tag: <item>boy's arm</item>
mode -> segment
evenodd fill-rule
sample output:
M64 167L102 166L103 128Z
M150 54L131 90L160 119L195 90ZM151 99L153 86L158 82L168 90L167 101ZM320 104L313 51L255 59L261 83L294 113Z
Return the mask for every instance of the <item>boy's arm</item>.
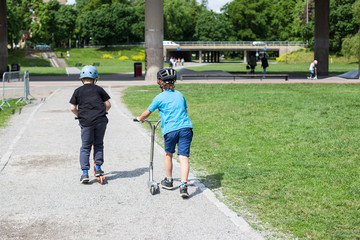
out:
M147 109L148 110L146 110L142 113L140 117L137 117L137 120L141 122L144 122L147 117L149 117L152 112L151 111Z
M71 104L70 106L70 110L73 112L76 117L78 117L78 114L77 105Z
M104 102L106 108L106 112L108 112L111 107L111 104L109 100Z

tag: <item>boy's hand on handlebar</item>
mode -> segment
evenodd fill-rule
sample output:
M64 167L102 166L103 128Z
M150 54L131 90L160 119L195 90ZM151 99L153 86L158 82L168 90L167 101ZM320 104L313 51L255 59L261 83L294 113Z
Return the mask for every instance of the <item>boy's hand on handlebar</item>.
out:
M141 120L140 117L137 117L133 119L133 121L138 122L144 123L145 120Z

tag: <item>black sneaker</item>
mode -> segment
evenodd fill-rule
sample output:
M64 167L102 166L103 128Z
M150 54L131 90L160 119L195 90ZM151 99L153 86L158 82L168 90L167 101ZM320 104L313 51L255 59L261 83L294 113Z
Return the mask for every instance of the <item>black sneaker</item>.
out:
M188 198L189 196L187 189L187 187L180 187L180 196L183 198Z
M99 170L95 170L95 176L98 177L104 174L103 173L103 172L100 168Z
M166 176L165 179L161 181L162 188L168 189L172 189L173 187L173 180L171 181L168 180Z
M86 183L90 182L89 181L89 177L88 174L83 174L80 179L80 182L85 184Z

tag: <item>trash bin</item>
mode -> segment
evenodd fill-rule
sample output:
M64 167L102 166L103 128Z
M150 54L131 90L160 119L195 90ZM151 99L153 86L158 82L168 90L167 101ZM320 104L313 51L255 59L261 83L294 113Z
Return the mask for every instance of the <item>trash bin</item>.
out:
M142 63L134 63L134 77L142 77Z
M14 71L20 71L20 64L11 64L11 69L12 73Z

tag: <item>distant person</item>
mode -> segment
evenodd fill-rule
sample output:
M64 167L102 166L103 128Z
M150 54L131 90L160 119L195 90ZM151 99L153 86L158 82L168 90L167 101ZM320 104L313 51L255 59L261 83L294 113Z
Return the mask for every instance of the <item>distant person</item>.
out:
M161 121L161 131L164 138L165 154L165 158L164 160L166 177L161 182L161 187L170 190L174 188L172 172L173 168L173 154L175 151L176 145L179 157L181 177L180 194L181 197L186 198L189 196L187 183L189 172L189 163L190 147L193 136L193 127L187 112L187 103L182 93L174 89L177 76L176 70L169 68L168 68L158 70L157 78L158 78L157 82L163 93L158 94L153 100L148 109L143 112L140 117L136 117L138 121L143 122L153 112L157 109L159 110Z
M174 67L174 60L172 56L169 61L169 67L172 68Z
M185 62L183 57L181 60L181 65L184 66L184 62Z
M81 138L82 144L80 150L80 165L83 172L80 179L80 183L89 183L89 177L88 172L90 168L89 159L92 146L94 146L94 159L96 167L94 176L99 177L103 175L101 167L104 161L103 151L104 147L103 141L108 121L106 114L112 106L109 101L110 97L103 88L95 84L98 78L98 73L95 67L88 65L83 67L80 73L80 78L84 85L75 90L70 100L70 109L79 121L79 125L81 129Z
M314 60L310 65L309 69L310 73L310 77L309 75L308 79L313 80L313 79L317 79L317 69L316 64L317 66L318 62L317 60Z
M261 59L261 61L263 69L263 74L266 75L266 68L269 66L268 61L266 57L266 55L264 55Z
M255 68L257 64L255 55L252 54L250 57L248 64L249 65L251 70L250 71L251 74L254 74L255 72Z

